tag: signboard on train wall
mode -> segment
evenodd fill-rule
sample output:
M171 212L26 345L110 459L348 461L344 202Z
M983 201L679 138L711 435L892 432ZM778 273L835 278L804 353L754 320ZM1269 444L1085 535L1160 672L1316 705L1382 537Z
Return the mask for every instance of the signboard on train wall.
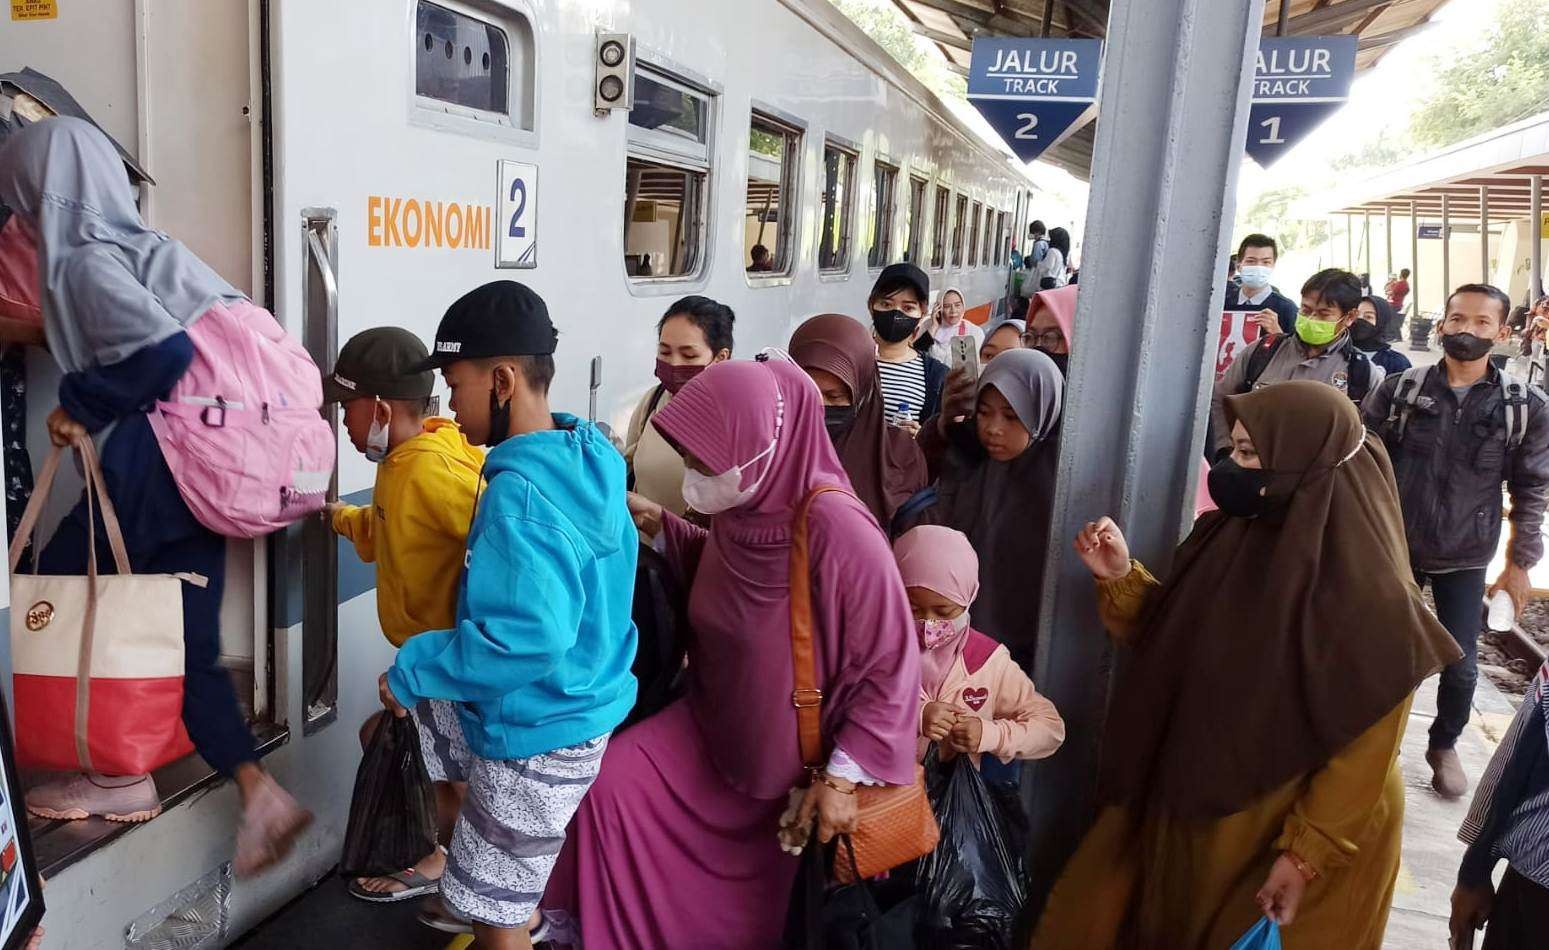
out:
M1257 56L1248 129L1247 153L1262 167L1268 167L1305 138L1347 101L1354 76L1358 37L1352 35L1316 37L1266 37L1261 40Z
M495 229L496 243L495 266L500 268L530 269L536 266L537 165L501 160L497 164L497 200Z
M1096 117L1103 49L1100 39L975 38L966 96L1022 161L1032 161Z

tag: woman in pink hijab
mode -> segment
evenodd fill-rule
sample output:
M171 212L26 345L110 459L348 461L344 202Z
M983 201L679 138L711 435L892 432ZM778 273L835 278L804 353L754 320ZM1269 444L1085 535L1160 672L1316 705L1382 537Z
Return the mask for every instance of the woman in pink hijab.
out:
M854 495L825 429L822 399L811 379L792 363L735 361L713 365L684 387L651 421L686 462L684 497L695 510L714 516L707 532L636 496L630 503L644 534L655 535L689 589L688 696L611 741L601 772L573 821L543 902L546 921L563 934L561 911L573 920L587 949L622 947L749 947L777 943L798 861L781 850L778 833L793 787L807 785L797 743L790 630L790 538L795 510L814 489L830 485L845 491L818 496L809 515L810 580L827 768L801 796L802 813L815 817L823 840L854 825L855 785L912 783L919 708L919 662L907 597L885 537L871 513Z

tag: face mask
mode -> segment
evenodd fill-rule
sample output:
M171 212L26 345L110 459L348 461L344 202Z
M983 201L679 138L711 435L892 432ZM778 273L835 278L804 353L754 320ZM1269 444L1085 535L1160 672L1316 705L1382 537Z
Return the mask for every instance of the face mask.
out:
M1359 349L1370 352L1376 350L1381 344L1381 331L1377 326L1362 319L1357 319L1349 329L1352 343Z
M1261 289L1269 285L1273 270L1273 266L1259 265L1242 266L1238 272L1238 279L1242 286L1254 289Z
M386 426L378 422L374 412L373 417L366 440L365 456L371 463L380 463L386 456L388 452L389 434Z
M1268 482L1269 473L1261 469L1246 469L1227 456L1211 468L1208 477L1208 486L1211 497L1223 513L1233 517L1254 518L1264 514L1269 505L1269 498L1262 492Z
M767 465L763 474L745 489L740 488L744 472L773 452L778 440L777 436L767 448L747 462L714 476L706 476L689 467L685 469L682 490L683 499L694 510L702 514L713 515L738 507L753 497L769 470Z
M706 365L673 365L659 358L656 362L655 375L667 392L675 395L690 381L706 369Z
M1332 342L1339 333L1339 322L1314 319L1303 315L1298 315L1295 326L1297 335L1303 342L1311 346L1324 346Z
M882 311L872 311L873 325L878 337L888 343L898 343L907 340L914 332L919 322L919 318L910 316L899 310L894 309Z
M1486 357L1493 348L1493 341L1467 332L1443 335L1441 340L1446 356L1462 362L1472 362Z
M835 439L847 431L854 421L857 409L853 406L825 406L825 426L831 439Z
M1068 376L1068 367L1070 354L1066 353L1059 354L1050 352L1041 348L1037 348L1042 352L1056 365L1062 376Z
M929 620L916 620L917 636L922 648L927 651L932 650L951 640L967 628L969 615L966 610L955 618L948 620L933 619Z
M510 399L502 403L498 400L496 386L493 381L489 396L490 431L484 443L486 447L494 448L508 437L510 426Z

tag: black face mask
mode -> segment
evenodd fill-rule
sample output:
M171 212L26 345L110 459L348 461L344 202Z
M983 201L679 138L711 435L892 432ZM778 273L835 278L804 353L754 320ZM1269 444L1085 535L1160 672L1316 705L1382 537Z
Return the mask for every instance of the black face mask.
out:
M1059 370L1062 376L1068 377L1068 368L1070 353L1054 353L1042 348L1036 348L1049 358L1056 366Z
M1348 331L1352 342L1355 347L1364 351L1371 352L1382 347L1381 330L1374 324L1358 318L1351 325Z
M1211 497L1223 513L1233 517L1256 518L1266 513L1270 507L1270 498L1261 492L1268 485L1269 472L1261 469L1245 469L1228 456L1211 467L1208 477L1208 485Z
M831 439L836 439L847 431L855 420L856 410L854 406L839 406L831 405L825 407L825 426Z
M1441 341L1446 355L1461 362L1471 362L1486 357L1492 350L1494 341L1467 332L1443 335Z
M508 437L510 426L510 398L503 403L498 400L496 387L493 383L489 395L490 431L484 443L486 447L493 448Z
M919 317L912 317L897 309L881 311L872 311L872 320L874 328L879 338L888 343L898 343L907 340L914 332L919 322Z

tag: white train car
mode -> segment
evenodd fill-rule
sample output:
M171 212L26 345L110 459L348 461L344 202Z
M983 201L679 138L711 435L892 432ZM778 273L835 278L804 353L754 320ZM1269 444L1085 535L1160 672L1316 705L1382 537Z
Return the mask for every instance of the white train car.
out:
M368 326L402 324L429 339L447 303L472 286L501 277L529 282L547 301L561 333L554 404L585 412L590 395L617 430L652 379L655 324L669 302L688 293L711 295L736 309L738 352L784 342L800 319L829 310L864 317L868 289L883 264L907 258L926 267L934 287L959 286L976 320L1000 305L1012 235L1024 233L1034 185L1007 153L989 146L825 0L72 0L23 6L43 18L0 23L0 71L32 66L60 81L157 179L141 191L146 220L179 238L271 310L326 364L339 342ZM33 825L48 877L48 948L220 946L327 874L337 859L358 752L356 724L377 707L376 678L392 658L376 622L372 572L319 524L297 526L260 544L231 544L222 651L250 705L270 769L317 817L285 864L257 879L232 881L229 869L238 797L195 758L157 773L167 811L132 830L93 822ZM33 460L42 460L42 427L58 377L44 353L29 360ZM374 469L341 438L338 491L355 501L369 495ZM750 270L756 244L770 250L768 270ZM589 369L598 357L603 373L594 395Z

